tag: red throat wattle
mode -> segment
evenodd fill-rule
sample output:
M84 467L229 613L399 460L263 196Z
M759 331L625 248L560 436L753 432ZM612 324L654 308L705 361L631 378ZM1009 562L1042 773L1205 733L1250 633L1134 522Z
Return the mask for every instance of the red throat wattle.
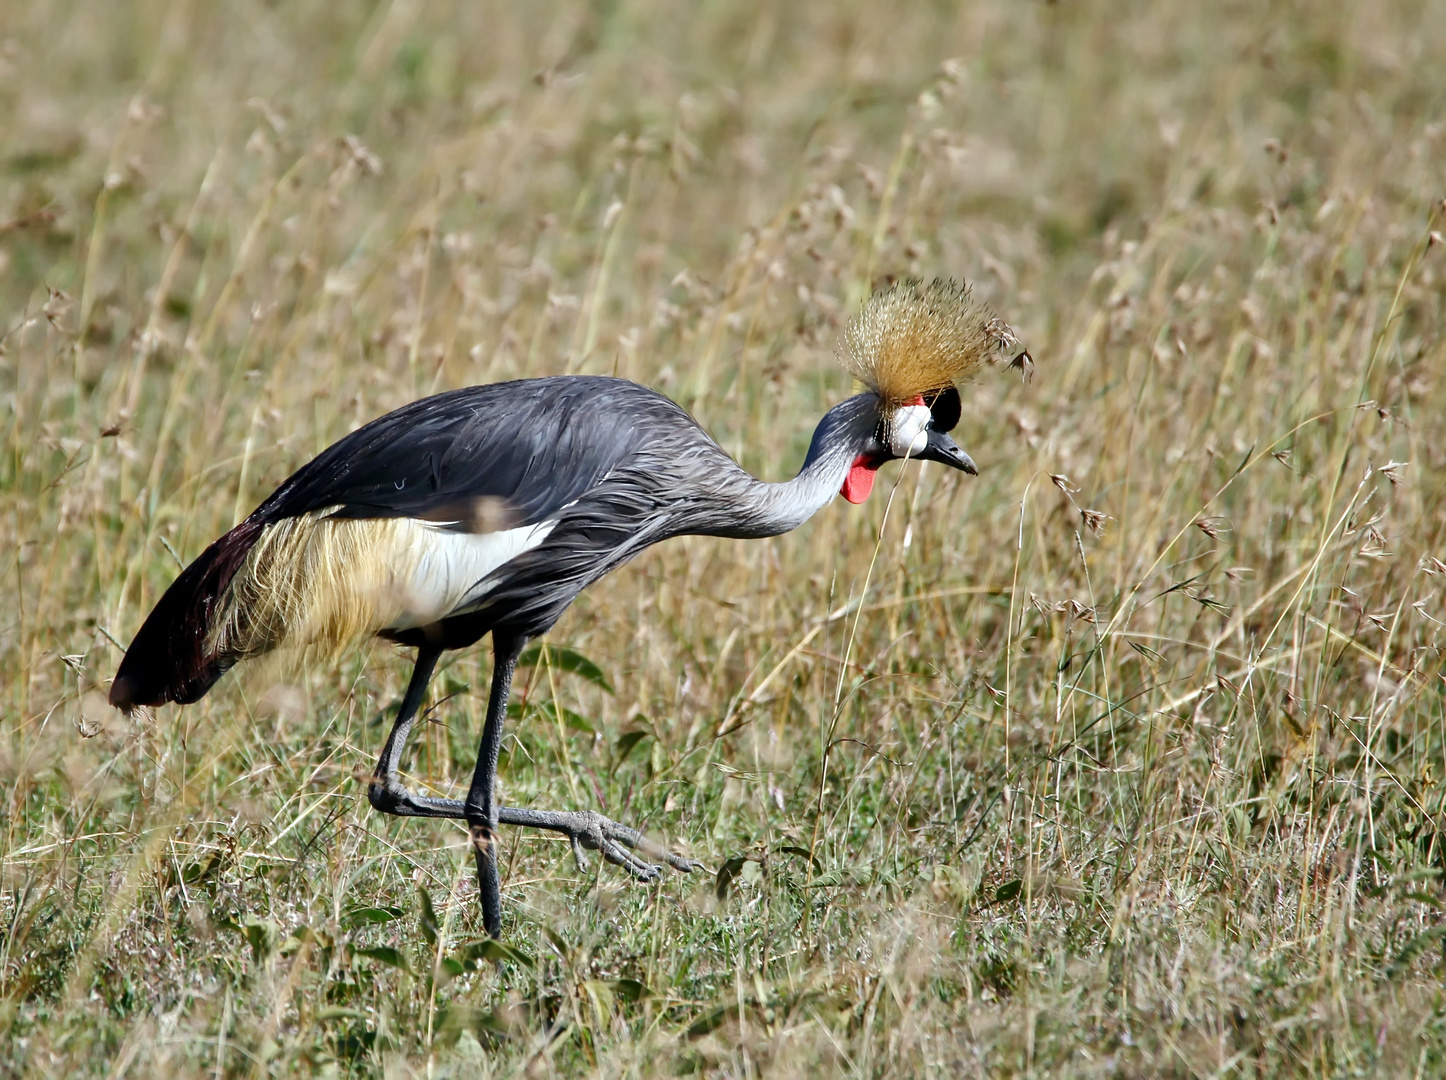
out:
M875 477L877 465L871 463L868 455L858 455L852 465L841 488L841 493L846 500L853 504L860 504L866 500L871 492Z

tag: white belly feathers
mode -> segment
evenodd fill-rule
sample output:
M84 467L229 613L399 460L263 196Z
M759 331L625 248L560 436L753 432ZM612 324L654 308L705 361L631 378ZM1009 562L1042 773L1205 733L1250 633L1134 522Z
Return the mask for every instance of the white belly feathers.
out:
M384 629L406 629L434 622L444 616L464 613L476 606L497 583L488 576L519 555L541 544L556 525L556 520L496 532L479 534L446 530L428 522L403 519L409 527L399 539L393 587L397 588L398 614Z

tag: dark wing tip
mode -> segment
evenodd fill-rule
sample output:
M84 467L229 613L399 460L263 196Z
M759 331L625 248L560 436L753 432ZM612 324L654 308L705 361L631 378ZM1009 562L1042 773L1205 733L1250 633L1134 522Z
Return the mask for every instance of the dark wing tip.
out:
M139 707L156 707L176 699L176 688L171 685L172 674L154 663L146 664L133 645L125 657L111 685L108 697L110 704L130 716Z
M135 680L129 677L118 675L113 681L109 693L109 703L129 715L142 703L138 699L138 687Z
M171 702L185 705L200 699L231 665L233 658L215 653L206 645L217 603L263 529L262 525L249 519L211 545L179 575L162 596L134 636L114 678L108 696L112 705L128 713L141 706L158 706Z

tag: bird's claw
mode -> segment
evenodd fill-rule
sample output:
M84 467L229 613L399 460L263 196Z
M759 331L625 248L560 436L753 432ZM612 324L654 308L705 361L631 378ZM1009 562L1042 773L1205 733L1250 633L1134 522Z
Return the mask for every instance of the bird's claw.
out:
M607 861L628 871L638 880L645 883L655 881L662 872L662 866L645 861L633 849L639 849L662 860L679 872L689 872L702 864L691 859L669 852L650 841L639 831L610 819L594 811L558 813L546 827L563 832L568 836L574 857L579 869L587 869L585 850L599 851Z

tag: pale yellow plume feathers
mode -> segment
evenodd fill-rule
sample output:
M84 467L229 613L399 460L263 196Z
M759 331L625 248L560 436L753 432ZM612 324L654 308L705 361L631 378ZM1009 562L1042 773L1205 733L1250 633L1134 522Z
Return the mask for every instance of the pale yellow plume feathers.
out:
M907 279L873 295L845 331L845 347L839 358L844 367L892 407L973 378L984 367L1006 362L1028 373L1033 363L1012 329L972 295L970 286L943 279L927 282Z

